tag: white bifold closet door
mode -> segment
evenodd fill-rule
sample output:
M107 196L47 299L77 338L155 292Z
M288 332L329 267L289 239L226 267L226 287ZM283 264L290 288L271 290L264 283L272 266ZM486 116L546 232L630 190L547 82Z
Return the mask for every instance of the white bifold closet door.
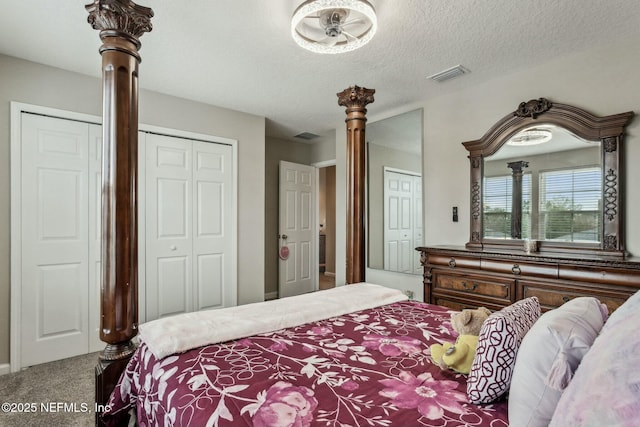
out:
M232 147L227 145L183 140L158 134L144 134L139 138L146 138L146 318L150 320L174 314L235 305L235 286L228 286L231 277L233 240L230 223L232 212Z
M24 367L100 350L106 345L99 339L101 205L101 125L22 112L20 123L19 190L20 212L20 226L12 231L20 234L19 305L20 319L17 333L20 349L20 366ZM235 305L237 300L235 277L235 195L233 149L231 145L141 132L139 136L140 152L147 155L140 159L139 188L141 242L142 254L138 261L141 278L139 285L141 322L173 314Z
M21 234L22 252L21 279L21 366L28 366L98 350L104 347L98 337L99 317L99 274L100 268L99 217L96 213L96 189L99 185L100 163L100 126L81 122L23 113L21 120Z

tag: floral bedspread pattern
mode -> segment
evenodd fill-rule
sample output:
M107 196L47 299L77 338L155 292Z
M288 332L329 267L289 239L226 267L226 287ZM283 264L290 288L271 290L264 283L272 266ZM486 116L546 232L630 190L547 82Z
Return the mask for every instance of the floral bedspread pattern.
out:
M329 319L234 341L206 346L157 360L143 344L134 355L111 397L110 412L104 414L107 423L115 422L120 415L135 407L139 426L254 426L258 427L351 426L473 426L508 427L506 402L480 406L469 404L466 395L466 376L441 370L431 362L429 347L432 343L456 340L450 322L450 311L442 307L416 302L404 301Z

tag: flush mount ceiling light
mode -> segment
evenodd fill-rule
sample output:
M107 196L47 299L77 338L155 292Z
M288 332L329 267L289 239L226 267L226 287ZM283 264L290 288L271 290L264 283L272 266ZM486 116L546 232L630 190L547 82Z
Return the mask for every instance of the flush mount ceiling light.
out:
M550 141L552 138L552 132L547 129L534 128L525 130L517 134L508 141L506 145L517 146L527 146L541 144Z
M302 47L315 53L330 54L348 52L360 48L369 42L375 34L377 29L377 18L373 7L367 0L307 0L298 7L293 15L291 23L291 34L296 43Z

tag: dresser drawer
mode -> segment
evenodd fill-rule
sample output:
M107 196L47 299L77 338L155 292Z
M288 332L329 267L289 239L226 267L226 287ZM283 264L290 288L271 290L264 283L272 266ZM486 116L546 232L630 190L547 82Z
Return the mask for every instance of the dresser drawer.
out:
M440 290L458 292L466 294L483 296L500 299L509 302L512 297L512 291L514 284L514 280L505 278L468 274L453 274L447 271L433 270L433 277L434 291Z
M434 266L443 266L453 268L457 268L480 269L480 259L477 257L469 257L453 255L450 256L445 254L433 254L429 253L427 259L427 264Z
M607 284L627 286L637 289L640 285L640 275L638 271L618 268L614 269L605 267L570 265L561 265L559 268L559 279L574 280L599 284L607 283Z
M481 260L481 269L484 271L489 271L499 273L525 277L533 277L558 278L558 268L557 264L549 263L539 263L521 262L517 260L504 260L484 259Z
M458 311L462 311L464 309L475 309L479 307L485 307L493 311L498 311L505 306L498 304L493 304L480 301L474 301L466 300L462 299L458 300L449 296L434 296L434 304L450 308L450 309Z
M522 298L536 296L540 303L542 310L545 311L555 308L574 298L581 297L593 297L597 298L608 307L610 313L619 307L632 294L622 291L595 289L583 286L577 286L571 283L543 283L539 282L522 280L518 282L522 293Z

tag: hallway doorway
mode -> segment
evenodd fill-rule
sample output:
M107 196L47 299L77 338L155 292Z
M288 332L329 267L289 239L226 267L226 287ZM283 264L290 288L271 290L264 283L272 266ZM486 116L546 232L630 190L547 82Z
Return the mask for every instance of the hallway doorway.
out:
M319 249L318 253L319 259L319 290L326 289L335 287L335 273L336 269L335 256L335 242L336 210L335 206L336 194L336 182L335 173L336 169L335 165L324 166L318 166L318 204L319 236Z

